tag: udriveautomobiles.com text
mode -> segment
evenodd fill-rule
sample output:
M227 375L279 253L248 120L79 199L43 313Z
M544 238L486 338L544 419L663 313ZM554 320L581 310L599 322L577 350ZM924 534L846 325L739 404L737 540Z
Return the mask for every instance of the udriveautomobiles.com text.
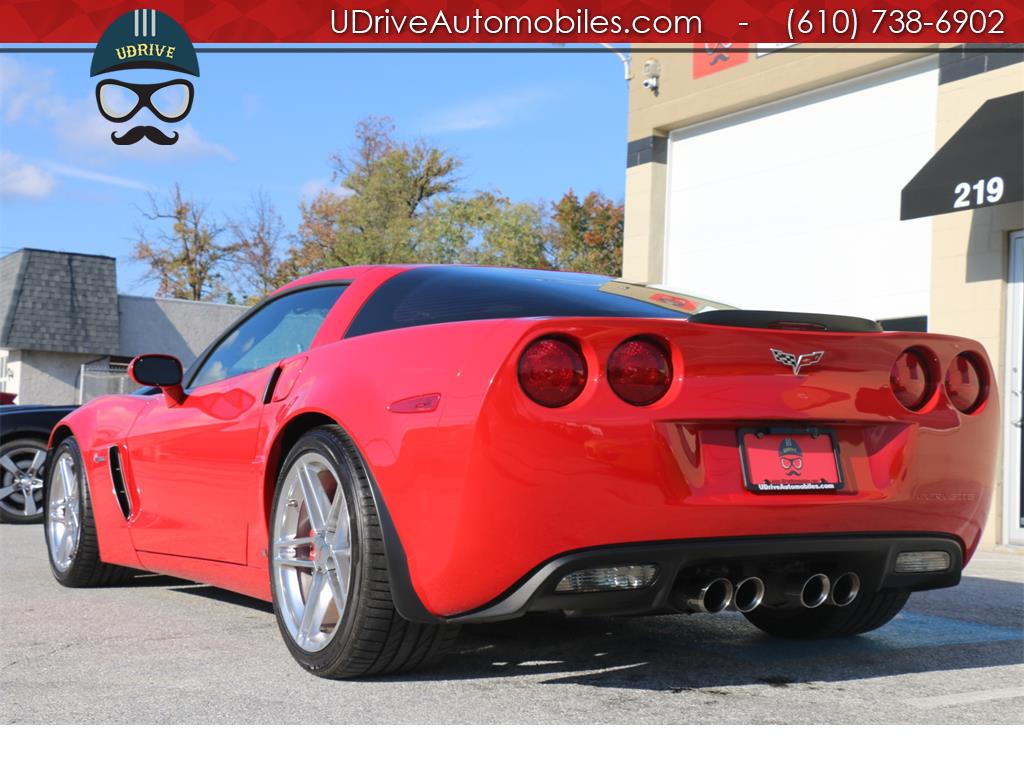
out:
M624 20L622 16L594 14L586 9L579 9L574 13L566 13L556 9L553 13L534 15L485 15L479 9L470 14L451 13L442 9L432 16L417 14L396 14L385 8L381 14L360 9L340 10L331 9L331 26L333 33L341 35L385 35L412 34L427 37L438 35L464 35L468 36L495 35L593 35L700 34L703 30L702 17L691 15L637 15Z

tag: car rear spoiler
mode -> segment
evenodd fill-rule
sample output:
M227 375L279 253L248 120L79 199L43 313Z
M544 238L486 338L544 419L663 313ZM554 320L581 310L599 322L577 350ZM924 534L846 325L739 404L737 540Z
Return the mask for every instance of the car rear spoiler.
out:
M884 331L881 325L875 321L856 317L836 315L789 312L746 310L711 310L692 315L688 321L692 323L752 328L760 328L801 331L875 333Z

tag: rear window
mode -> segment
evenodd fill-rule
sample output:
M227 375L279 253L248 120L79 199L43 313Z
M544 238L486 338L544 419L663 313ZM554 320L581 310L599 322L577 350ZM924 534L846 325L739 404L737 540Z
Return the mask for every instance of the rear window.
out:
M413 326L463 321L520 317L573 317L686 318L698 312L725 306L677 293L588 274L460 266L420 267L400 273L380 286L355 317L346 335L350 337Z

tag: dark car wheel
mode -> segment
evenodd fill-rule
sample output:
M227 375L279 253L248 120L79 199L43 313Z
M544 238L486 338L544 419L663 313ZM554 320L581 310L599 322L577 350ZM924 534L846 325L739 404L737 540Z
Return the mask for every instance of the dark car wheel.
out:
M411 623L397 614L391 598L386 560L377 510L365 471L353 444L339 427L320 427L305 434L289 452L278 477L270 529L270 574L274 608L281 634L294 658L307 670L322 677L337 678L410 671L439 656L454 640L457 630L447 626Z
M133 572L123 567L103 563L100 558L88 482L83 470L82 455L74 438L70 437L60 443L54 451L45 483L44 531L51 570L58 582L67 587L111 586L129 579Z
M32 438L20 438L5 442L0 449L0 521L7 523L39 523L43 517L43 499L44 473L47 454L46 440Z
M893 590L873 593L861 593L848 605L843 607L827 605L811 609L761 607L744 615L752 624L770 635L790 639L808 639L852 636L875 630L886 624L898 614L909 598L909 592Z

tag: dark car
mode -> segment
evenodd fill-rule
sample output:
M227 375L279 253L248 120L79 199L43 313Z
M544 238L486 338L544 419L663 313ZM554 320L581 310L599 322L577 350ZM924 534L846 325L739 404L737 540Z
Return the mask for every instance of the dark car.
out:
M60 406L28 405L0 405L0 523L40 523L43 515L42 502L48 438L54 426L77 407L72 405Z

